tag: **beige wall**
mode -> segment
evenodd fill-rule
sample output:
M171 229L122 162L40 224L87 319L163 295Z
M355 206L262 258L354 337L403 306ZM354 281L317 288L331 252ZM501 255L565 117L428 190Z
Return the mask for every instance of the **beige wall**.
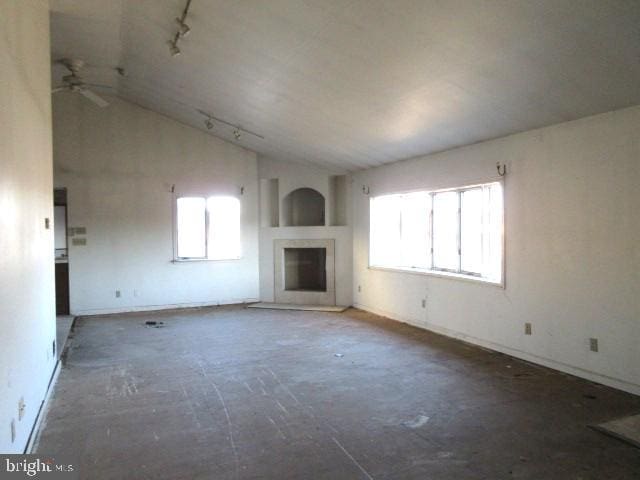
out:
M0 268L0 453L17 453L23 451L45 394L55 364L52 345L55 340L53 192L52 173L49 29L48 2L37 0L1 0L0 6ZM18 405L22 397L26 406L23 419L19 420ZM11 441L11 420L15 421L16 439ZM50 228L45 230L45 217L50 219Z
M640 394L640 213L640 107L634 107L361 172L356 175L353 192L354 224L354 303L359 306L410 323ZM506 163L508 170L505 186L506 242L506 288L446 278L368 269L369 196L363 195L361 185L368 185L373 195L420 188L430 189L461 186L496 179L496 162ZM589 337L599 338L599 353L589 351ZM524 336L524 322L532 322L533 336Z

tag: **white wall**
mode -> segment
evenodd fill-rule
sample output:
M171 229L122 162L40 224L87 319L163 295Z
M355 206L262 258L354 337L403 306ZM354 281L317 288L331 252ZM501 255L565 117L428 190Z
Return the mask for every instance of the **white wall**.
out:
M336 304L346 306L352 304L352 271L353 267L352 252L352 233L350 212L346 209L347 226L269 227L260 227L260 297L262 301L274 302L274 251L273 240L278 239L335 239L335 274ZM267 158L260 156L259 161L259 179L278 179L278 196L280 219L280 225L284 225L283 218L284 214L282 206L284 197L294 190L303 187L315 189L326 198L325 221L329 222L329 213L331 209L330 178L337 173L304 165Z
M48 2L37 0L2 0L0 19L0 145L0 323L0 453L19 453L23 451L45 394L55 363L52 345L55 340L55 315L52 160L51 147L50 60ZM22 396L26 405L24 418L18 420L18 402ZM11 419L15 419L16 439L11 441ZM45 218L51 219L51 229L45 229Z
M54 95L53 112L55 185L67 188L69 228L86 227L86 246L77 246L69 239L70 298L72 314L84 314L255 301L258 297L258 195L256 154L210 135L119 99L108 96L111 106L101 109L77 94L62 93ZM173 184L176 196L226 194L238 196L242 207L242 259L231 261L208 261L173 263ZM116 290L121 291L121 297L116 297Z
M354 224L354 297L357 306L412 324L466 340L626 390L640 394L640 194L640 107L634 107L365 171L355 175L353 192ZM495 179L497 161L508 164L505 192L506 234L506 288L452 279L368 269L369 198L360 187L368 184L373 195L411 189L452 187ZM590 352L588 338L599 338L599 353ZM524 322L532 322L533 336L524 336ZM421 307L421 299L426 298L426 309Z

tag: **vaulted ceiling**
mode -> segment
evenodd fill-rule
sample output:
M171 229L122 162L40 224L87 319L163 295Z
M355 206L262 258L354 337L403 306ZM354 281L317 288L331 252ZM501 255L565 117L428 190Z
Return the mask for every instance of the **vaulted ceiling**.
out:
M640 103L640 1L630 0L192 0L187 21L192 31L179 45L182 55L171 57L168 42L178 29L175 20L187 0L51 0L52 58L81 58L89 64L83 73L87 81L109 85L118 96L271 157L310 163L341 170L357 170ZM262 135L263 139L246 134L236 141L232 128L217 122L209 132L197 108ZM65 68L53 65L53 84L59 85ZM120 76L113 67L124 67L127 76Z

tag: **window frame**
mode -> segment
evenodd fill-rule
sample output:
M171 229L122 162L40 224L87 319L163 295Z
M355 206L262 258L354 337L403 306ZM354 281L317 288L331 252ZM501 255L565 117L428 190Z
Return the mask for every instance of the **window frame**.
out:
M225 262L241 260L243 258L242 241L242 204L241 199L234 195L223 194L215 195L208 195L196 194L190 195L186 194L179 196L174 196L173 201L173 226L172 230L173 236L173 256L172 263L210 262ZM210 212L208 207L209 199L213 197L228 197L237 200L239 205L239 213L240 245L238 257L220 259L210 258L209 253L210 217ZM199 198L204 200L205 204L204 248L205 256L201 257L180 257L178 254L178 201L182 198Z
M505 191L503 178L480 183L476 183L459 187L453 187L430 190L417 189L383 194L379 196L406 195L413 193L424 192L429 196L428 204L429 210L427 246L429 250L428 254L430 258L429 268L378 265L372 264L371 257L372 250L371 233L371 201L374 197L370 198L369 225L368 268L374 270L409 273L414 274L432 276L474 282L506 288L506 234L505 230L506 216ZM462 220L461 210L462 192L479 188L483 189L494 184L499 184L502 195L502 205L500 245L500 280L496 280L477 272L466 271L462 269L462 254L461 250ZM458 269L454 270L435 266L434 261L434 196L438 193L456 192L458 201L457 218L457 235Z

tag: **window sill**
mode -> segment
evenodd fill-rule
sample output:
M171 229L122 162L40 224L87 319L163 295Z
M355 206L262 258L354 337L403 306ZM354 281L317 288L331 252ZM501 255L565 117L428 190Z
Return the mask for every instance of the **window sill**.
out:
M242 257L236 257L238 258L222 259L195 258L174 259L169 262L176 264L208 262L230 262L237 261L242 259Z
M433 270L426 270L415 268L399 268L376 266L369 265L367 269L401 273L405 273L417 275L430 276L481 284L498 287L504 289L505 285L504 281L498 282L484 278L449 272Z

